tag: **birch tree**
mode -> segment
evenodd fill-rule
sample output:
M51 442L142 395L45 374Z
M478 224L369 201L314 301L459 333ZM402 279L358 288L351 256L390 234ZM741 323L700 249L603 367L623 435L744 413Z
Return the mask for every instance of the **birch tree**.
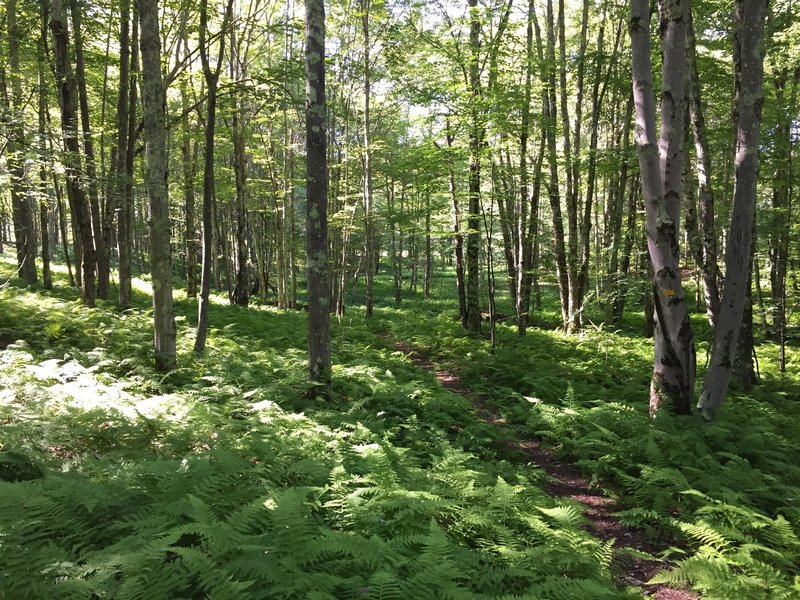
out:
M655 413L666 400L679 415L691 412L696 366L694 342L678 264L678 231L683 153L684 74L686 42L687 1L661 0L662 45L661 136L656 138L656 117L651 59L649 2L645 0L632 0L630 27L633 87L636 117L635 140L641 173L645 210L648 248L654 276L655 355L650 395L650 412Z

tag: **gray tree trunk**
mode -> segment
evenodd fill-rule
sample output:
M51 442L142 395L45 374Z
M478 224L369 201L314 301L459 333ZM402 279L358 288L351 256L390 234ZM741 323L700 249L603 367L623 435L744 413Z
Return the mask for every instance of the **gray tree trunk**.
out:
M50 265L49 211L50 197L48 186L49 174L52 169L51 157L47 145L47 138L48 90L45 63L46 59L45 55L47 44L47 25L42 21L40 35L37 46L38 90L38 142L40 183L39 187L39 202L42 251L42 263L43 285L48 290L52 288L52 277Z
M363 166L364 170L364 186L363 190L365 213L365 256L366 260L365 273L365 310L367 318L371 318L373 314L374 294L374 279L376 271L375 256L375 244L372 167L370 120L371 86L370 41L370 30L369 23L371 0L361 0L361 12L362 30L364 38L364 112L363 116L364 138Z
M787 99L786 87L789 82L788 68L782 68L773 79L779 117L775 130L774 159L775 168L772 180L772 202L769 235L770 276L772 304L772 333L779 346L779 370L784 373L786 365L787 287L787 274L792 206L792 139L793 108L796 104L797 85L800 78L800 71L795 70L792 80L792 91Z
M208 0L202 0L200 10L199 48L202 66L207 88L207 100L204 157L202 218L203 224L202 258L200 295L198 305L198 320L194 351L199 353L204 351L207 338L209 314L209 298L212 272L214 225L214 196L215 192L214 179L214 139L216 124L217 90L218 79L225 49L225 30L230 19L232 0L228 1L220 32L216 66L213 70L209 62Z
M426 189L425 196L425 264L423 286L423 294L425 299L430 298L430 289L432 278L433 268L432 245L431 215L430 196L430 191Z
M517 271L518 267L517 254L519 247L518 233L519 203L515 194L512 190L513 183L508 180L514 179L508 171L510 160L508 166L502 157L504 153L499 151L499 166L496 160L492 159L491 166L491 175L493 194L497 201L501 233L503 240L502 249L504 257L510 296L516 311L517 285ZM502 136L501 145L506 145L507 141ZM503 171L503 177L499 176L501 167Z
M235 179L236 200L235 207L235 244L236 248L235 263L236 270L233 297L234 302L240 306L248 306L250 281L249 273L247 241L248 222L247 205L247 166L248 162L245 143L244 103L238 94L233 100L233 112L230 129L233 145L233 167ZM231 33L230 72L231 78L234 82L247 76L243 59L238 55L235 28L232 28ZM276 241L280 238L282 234L279 230L276 234ZM277 188L275 195L277 204L279 196ZM277 209L275 215L280 215Z
M650 396L650 410L652 415L667 401L678 414L687 414L691 411L696 367L694 343L678 265L678 231L682 168L684 73L686 40L685 27L687 3L667 0L662 5L662 31L663 65L661 107L661 136L657 147L655 109L650 48L650 24L649 4L647 0L632 0L630 30L633 60L632 71L636 118L636 144L641 173L646 219L648 248L654 275L655 354Z
M453 210L453 237L456 274L456 284L459 303L459 313L462 327L466 328L468 323L465 279L464 256L464 242L462 230L463 219L460 201L458 197L458 191L452 154L452 146L455 138L450 129L449 119L446 125L447 160L449 189Z
M329 274L328 259L328 179L326 125L327 113L325 89L325 16L323 0L305 0L306 61L306 136L307 152L306 167L307 175L306 248L308 303L308 380L328 388L331 378Z
M6 18L9 52L9 73L11 81L11 113L8 125L9 135L7 152L9 157L11 181L12 215L14 230L18 272L21 279L27 283L34 283L37 279L37 271L35 262L37 241L35 232L33 214L30 200L26 197L25 170L25 125L19 50L21 39L17 24L17 0L9 0L6 7Z
M547 49L547 62L543 63L543 84L548 93L543 112L546 120L546 128L548 159L550 179L548 185L548 190L553 227L554 252L561 305L562 321L565 329L569 322L570 291L560 193L559 188L556 136L556 126L557 114L555 86L556 82L554 17L553 13L552 0L548 0L546 9Z
M597 186L597 152L601 112L612 71L617 61L617 55L622 33L621 22L616 30L614 46L605 74L601 74L605 27L601 25L598 33L597 44L597 58L595 62L595 78L593 83L591 99L592 111L591 118L588 169L587 176L587 190L583 208L580 236L581 245L580 256L580 268L578 274L578 288L577 325L583 328L583 303L589 284L589 275L591 239L591 218ZM620 187L624 190L625 177L627 173L627 163L623 161L621 183ZM628 133L626 129L622 134L627 137ZM576 142L576 152L579 147ZM621 212L621 201L619 207Z
M629 97L624 114L620 141L617 146L620 159L620 173L615 183L611 209L610 245L608 264L608 271L610 295L607 312L608 319L613 322L618 322L622 315L618 312L619 307L624 306L624 297L627 292L625 281L630 258L632 231L635 225L636 209L633 190L633 181L629 186L628 181L630 134L633 111L633 98ZM627 208L627 226L624 242L622 229L626 193L628 189L632 190L628 197ZM620 260L620 249L622 245L623 251ZM621 268L624 264L625 270Z
M469 53L470 119L469 132L469 206L467 220L467 249L466 306L467 328L472 331L481 331L481 320L479 302L479 269L481 194L481 174L480 155L482 146L480 65L479 61L481 21L477 0L468 0L470 24Z
M125 142L124 171L121 175L124 185L120 188L118 197L119 205L117 235L119 262L119 306L126 309L130 304L132 291L131 286L133 243L133 225L134 219L133 208L133 179L135 152L135 143L137 135L137 113L138 97L137 82L139 43L139 22L138 11L134 11L131 29L131 41L130 64L127 113L127 138ZM123 165L121 156L118 164Z
M80 177L81 169L80 150L78 142L77 115L75 107L76 85L69 57L69 38L63 0L52 0L49 28L53 35L53 48L55 60L55 71L61 115L61 123L65 152L65 171L67 191L80 242L82 275L81 280L83 304L90 307L95 306L95 273L96 263L89 203Z
M112 192L107 201L107 214L113 214L117 209L121 213L118 222L128 222L121 214L125 209L125 197L127 186L127 172L126 168L129 120L131 48L130 23L130 0L121 0L120 5L120 26L119 41L120 49L119 82L116 119L117 134L114 146L111 151L113 175ZM120 251L120 306L127 306L130 301L130 269L128 252L127 278L125 282L125 290L127 298L123 298L122 263L122 251ZM123 238L118 234L118 242ZM107 219L109 226L111 219Z
M557 34L558 38L559 54L557 63L559 75L559 109L562 133L562 148L566 183L564 197L567 216L566 260L567 270L567 318L564 323L565 331L572 332L576 330L577 324L575 320L578 300L577 264L578 258L578 202L579 188L574 185L577 174L573 169L574 165L572 151L571 129L569 115L566 70L565 7L565 0L558 0ZM577 101L582 105L582 91L579 87ZM554 103L552 115L556 119L556 111ZM579 64L583 60L579 57Z
M528 220L538 218L535 214L528 215L530 198L527 156L530 120L530 109L532 90L533 60L534 56L533 41L533 24L535 5L533 0L529 0L527 16L526 37L525 88L524 86L520 136L520 163L519 168L520 178L518 219L516 224L518 240L515 291L515 306L518 334L524 336L528 323L531 278L530 274L532 250Z
M735 358L749 284L751 249L758 171L759 136L763 101L763 32L766 9L766 0L737 0L735 4L735 26L738 32L740 62L736 64L740 85L736 91L736 101L739 115L735 164L734 196L726 255L726 278L719 317L715 332L710 365L697 406L704 419L713 420L726 395L731 376L731 369Z
M197 274L198 236L196 222L195 193L194 179L196 174L197 142L192 149L192 134L189 121L189 100L188 83L186 78L181 78L180 90L182 108L181 129L181 148L184 204L185 214L185 241L187 289L187 297L196 299L198 287ZM182 34L182 41L184 45L184 60L189 62L190 56L185 25Z
M755 354L755 347L753 331L753 304L752 289L755 260L755 249L757 242L757 233L754 220L751 248L748 283L746 287L746 294L742 322L733 368L734 378L743 391L748 391L760 382L754 358Z
M236 196L236 275L235 286L233 294L235 303L240 306L247 306L249 302L249 274L247 260L247 211L246 207L247 187L247 159L245 147L244 126L241 122L241 117L239 113L242 109L241 105L235 100L234 114L232 118L232 134L234 150L234 165Z
M146 148L146 161L145 180L149 203L149 221L151 273L153 292L155 363L158 371L172 371L176 366L176 329L173 305L169 207L167 187L167 169L165 96L161 72L161 51L158 15L158 0L137 0L141 24L140 48L142 63L142 97L143 101Z
M720 307L718 280L720 276L717 258L717 246L714 210L714 196L711 182L712 164L701 99L701 91L696 58L696 44L690 8L687 46L690 120L696 151L696 168L698 176L700 230L703 250L702 262L698 264L703 273L705 300L709 324L714 328Z
M75 47L75 79L77 84L80 116L86 171L84 187L89 203L97 269L97 296L102 299L108 299L110 274L109 261L103 238L103 227L100 210L97 175L93 139L91 129L85 65L83 46L82 13L81 0L69 0Z

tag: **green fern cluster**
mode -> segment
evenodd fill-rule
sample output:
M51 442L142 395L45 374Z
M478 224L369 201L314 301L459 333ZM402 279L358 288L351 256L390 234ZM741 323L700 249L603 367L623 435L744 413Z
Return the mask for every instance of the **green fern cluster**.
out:
M630 507L617 514L624 523L645 528L655 534L681 537L694 553L679 562L674 572L662 574L654 581L684 586L690 585L710 598L762 598L795 597L798 590L795 575L800 569L798 538L800 527L795 499L800 495L800 474L796 462L786 459L796 455L794 439L780 411L744 397L729 407L723 421L710 426L696 421L665 416L653 420L627 404L611 402L587 404L580 408L537 403L531 411L530 427L562 445L562 452L575 457L591 474L619 483ZM794 407L780 406L791 413Z
M183 341L180 370L164 379L124 342L129 327L146 329L146 317L136 309L122 315L101 307L89 316L91 328L107 321L115 330L95 349L66 326L46 339L30 334L26 326L46 314L54 322L71 322L73 303L34 294L36 302L27 302L14 331L27 340L0 352L0 565L0 597L16 600L47 598L237 599L522 598L536 599L635 598L638 592L618 589L608 569L613 547L596 541L581 529L583 520L577 507L552 499L541 490L541 470L496 459L496 434L476 418L466 399L443 391L402 355L377 348L373 332L350 331L338 337L335 399L312 401L304 395L303 322L298 316L265 310L218 312L207 357L195 358ZM9 288L0 299L0 315L13 315L22 292ZM192 311L179 301L177 310Z
M800 558L800 539L788 521L781 514L772 519L752 510L717 501L694 490L685 493L699 498L708 503L695 511L696 522L692 523L681 523L680 528L698 548L695 555L679 561L673 571L660 574L654 581L687 586L691 585L711 598L794 598L800 591L800 577L790 578L789 573L795 572Z
M778 375L768 356L777 354L772 346L759 351L764 383L746 396L734 393L719 421L709 426L694 419L663 415L651 420L647 414L647 393L652 365L652 341L641 338L633 329L639 322L615 332L592 326L580 336L566 336L559 332L532 328L522 339L511 326L499 325L497 347L461 333L457 322L444 315L421 326L413 319L417 306L397 310L392 326L397 338L418 340L420 345L435 348L463 378L467 386L480 392L482 404L490 404L523 434L541 436L564 460L577 461L593 483L611 482L609 493L617 496L626 508L617 514L623 523L644 529L667 546L683 546L676 571L659 576L661 581L694 588L711 598L797 597L800 557L796 543L800 530L800 456L796 442L800 437L800 410L795 400L800 394L800 383L795 374ZM548 307L534 319L549 319ZM796 360L797 350L789 347L790 362Z

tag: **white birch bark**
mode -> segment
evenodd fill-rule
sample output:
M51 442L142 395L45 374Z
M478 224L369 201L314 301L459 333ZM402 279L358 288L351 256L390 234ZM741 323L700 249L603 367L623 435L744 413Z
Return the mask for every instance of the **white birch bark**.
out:
M633 92L636 116L635 139L641 172L645 209L648 248L654 273L655 337L654 369L651 382L650 409L652 415L667 401L676 413L690 413L695 379L695 350L678 265L678 229L683 151L681 146L683 138L683 83L685 59L685 20L687 3L665 0L662 4L662 26L663 68L661 102L662 121L661 136L657 147L649 27L649 4L647 0L632 0L630 28L632 55Z

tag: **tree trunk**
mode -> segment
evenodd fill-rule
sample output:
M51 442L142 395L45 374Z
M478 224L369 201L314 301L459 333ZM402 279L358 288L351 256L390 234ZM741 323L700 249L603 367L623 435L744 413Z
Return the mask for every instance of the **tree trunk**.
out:
M135 143L137 135L137 108L138 98L137 87L139 24L138 11L134 10L131 29L131 42L127 113L127 137L124 141L125 154L118 157L118 164L124 168L119 175L122 179L118 197L119 205L117 229L117 238L119 262L119 306L124 309L130 305L132 290L131 286L132 270L132 254L134 211L133 182L135 151ZM120 130L118 139L123 139L123 134Z
M779 346L779 370L784 373L787 315L787 273L791 222L792 188L792 124L794 116L792 112L795 101L786 99L786 86L789 79L788 68L782 68L774 79L775 92L778 108L778 122L775 131L775 169L772 180L772 201L769 234L770 277L772 290L772 333ZM793 84L796 88L800 71L796 70L793 79Z
M37 281L37 271L35 262L37 241L35 233L34 219L30 200L26 197L25 184L25 158L24 154L26 145L24 110L19 50L21 39L17 24L17 0L8 0L5 18L7 27L9 51L9 71L11 82L11 117L8 126L8 154L11 179L12 215L13 220L18 272L20 279L29 284Z
M69 0L75 46L75 79L77 84L81 127L82 131L86 174L84 186L89 203L97 269L97 296L102 299L107 299L109 291L109 258L106 253L102 232L103 228L100 213L94 147L91 130L85 64L83 47L82 14L81 0Z
M306 112L307 178L306 251L308 291L308 376L310 382L322 385L326 391L330 384L331 374L330 329L330 306L328 276L328 183L326 121L327 114L325 88L325 16L323 0L305 0L306 17L305 21L306 37Z
M447 158L449 188L453 209L454 250L456 267L456 283L459 302L459 313L462 327L466 328L468 324L465 282L464 255L464 241L461 226L462 222L461 209L458 193L452 154L452 146L455 136L451 133L449 119L446 126L446 139L448 151Z
M657 148L649 30L649 3L645 0L632 0L630 30L633 64L632 73L636 115L636 144L641 173L647 227L648 247L654 276L653 297L655 313L655 355L650 397L650 410L652 415L666 402L670 403L672 410L679 414L690 414L695 380L695 354L694 343L678 267L678 227L683 153L680 147L683 140L683 67L685 63L685 12L687 4L666 0L662 6L662 38L663 56L661 137Z
M370 42L369 16L370 14L371 0L361 0L361 12L362 30L364 38L364 123L364 148L363 157L364 179L365 233L365 255L366 259L365 276L365 310L367 318L371 318L373 314L374 292L374 279L376 270L375 257L375 241L372 188L372 160L370 144L370 103L371 99Z
M479 60L481 20L477 0L468 0L470 23L469 52L470 121L469 130L469 211L467 219L467 265L466 300L467 328L472 331L481 331L481 322L479 300L479 269L481 194L480 154L482 145L480 64Z
M490 199L488 211L481 207L484 227L486 231L486 270L487 280L488 302L491 352L494 353L496 346L496 323L497 319L495 297L495 282L494 271L493 250L492 246L494 217L493 204ZM489 198L491 198L497 195L495 189Z
M67 267L69 284L72 288L76 285L69 253L66 217L65 211L62 198L62 191L53 174L53 185L55 192L58 215L57 214L63 253L65 257L65 262Z
M196 299L198 290L197 274L198 234L196 224L195 191L194 182L196 171L196 163L198 144L194 143L194 152L192 148L192 136L189 120L189 106L188 83L184 77L180 85L182 111L181 126L181 149L185 222L185 239L187 290L187 297ZM186 34L185 25L182 34L184 49L184 60L188 62L190 56Z
M697 264L702 269L708 322L714 328L720 308L718 280L720 276L717 258L717 246L714 207L714 196L711 182L712 164L701 99L701 92L696 57L696 43L690 7L689 16L687 48L689 97L689 112L696 153L696 168L698 179L700 228L703 252L702 261Z
M766 9L766 0L737 0L735 6L735 26L738 30L739 59L734 66L738 70L736 97L739 118L735 167L734 198L726 254L726 277L719 318L715 331L710 366L697 407L704 419L713 420L726 395L736 351L749 284L751 250L758 172L759 135L763 100L763 31Z
M198 320L194 351L200 353L205 349L208 330L211 267L213 259L214 213L215 188L214 183L214 151L217 99L217 85L225 48L225 31L230 20L232 0L228 0L220 32L216 67L212 70L209 60L208 0L202 0L200 10L199 48L202 66L207 88L207 98L205 136L203 186L203 206L202 211L203 233L200 299L198 303Z
M425 299L430 298L430 289L433 269L432 250L431 219L430 191L426 189L425 194L425 265L423 287L423 294Z
M104 220L104 226L111 227L113 213L119 210L120 214L118 221L122 220L127 222L122 214L126 207L125 195L128 184L126 167L128 139L129 110L136 110L129 106L130 96L131 39L130 32L130 0L120 0L120 27L119 42L120 50L119 83L116 120L117 134L114 146L111 150L113 175L112 186L112 192L107 200L107 214ZM122 305L122 264L120 251L120 305ZM129 302L130 279L129 278L130 268L128 264L127 271L128 275L126 291L128 298L125 307ZM118 243L122 236L118 235Z
M232 276L232 269L231 248L227 234L230 228L226 226L226 216L228 211L223 209L221 213L215 192L212 203L213 226L218 250L217 255L218 260L217 263L218 289L221 289L221 281L224 280L224 287L229 303L234 303Z
M617 54L622 32L621 21L616 32L613 50L604 76L601 72L604 37L604 25L600 27L597 42L597 58L595 66L595 78L593 83L591 100L592 106L586 198L584 204L584 211L581 223L581 234L580 269L578 275L578 290L577 325L583 328L583 303L589 284L589 278L591 219L597 184L597 152L601 111L613 67L617 61ZM621 185L624 193L624 184L627 173L627 161L623 159ZM626 147L629 130L627 124L630 119L630 112L626 112L627 123L623 130ZM576 142L576 153L579 146ZM621 201L618 205L621 211Z
M630 268L631 257L637 237L637 214L639 196L642 190L637 177L633 177L628 188L627 214L625 236L619 268L615 275L614 285L615 289L613 300L611 322L617 324L621 322L624 312L628 288L627 284Z
M172 293L172 270L169 209L167 186L166 118L164 89L161 74L161 52L157 0L136 0L141 21L142 92L146 147L146 163L145 180L149 203L149 221L151 272L153 292L155 361L157 371L170 371L176 368L176 329Z
M546 147L546 138L544 129L542 129L538 152L535 164L533 182L533 188L530 201L528 242L530 247L529 254L529 261L526 268L523 284L523 307L528 314L526 321L530 325L531 296L533 292L533 309L541 309L541 294L538 277L539 259L539 236L540 204L543 161Z
M628 292L625 284L632 246L631 233L635 226L636 210L634 184L628 185L628 181L630 133L633 110L633 97L629 96L626 106L620 141L617 146L617 150L620 162L620 172L613 187L613 194L611 211L610 242L610 252L608 262L608 286L610 290L610 297L607 310L607 316L611 322L617 323L622 316L618 309L624 305L624 295ZM630 189L627 206L627 225L624 243L622 225L625 208L626 192ZM624 246L621 259L619 253L620 245ZM624 272L621 266L622 262L625 266Z
M579 271L579 246L583 224L579 222L580 200L580 179L581 167L580 154L585 58L587 43L588 15L589 0L583 0L579 48L576 58L576 93L574 139L570 142L570 121L567 98L566 69L565 12L565 0L559 0L558 5L559 74L560 92L560 103L563 134L563 147L566 176L566 202L568 225L568 245L567 252L569 300L567 331L573 332L581 328L580 315L583 293ZM587 244L591 221L591 205L586 206L586 238Z
M546 131L548 151L548 160L550 175L548 189L553 227L554 245L554 252L561 305L562 323L566 330L570 320L570 290L561 202L559 187L556 138L556 125L557 115L555 85L555 39L552 0L547 1L547 29L547 74L543 82L544 88L548 90L544 113L546 120Z
M249 274L247 260L247 238L246 179L247 161L243 126L240 122L239 112L242 108L235 105L232 120L232 134L234 150L234 159L233 163L235 176L236 198L236 280L234 292L234 302L240 306L247 306L249 302Z
M48 91L45 70L45 53L47 45L47 28L43 20L41 24L40 36L37 47L38 87L38 142L40 183L39 188L39 200L42 254L42 270L44 287L48 290L52 288L52 277L50 265L49 215L50 195L48 189L49 170L51 170L51 157L47 148L47 117L48 107L47 102Z
M760 382L754 359L755 351L753 328L753 302L752 293L753 273L755 261L756 230L754 221L751 247L748 284L746 289L745 300L741 329L739 336L733 370L736 381L743 391L748 391Z
M510 186L506 183L507 177L503 177L503 184L501 189L499 170L506 166L502 160L501 152L501 167L493 158L491 166L491 173L493 192L493 197L496 197L500 221L500 226L503 242L502 247L505 263L510 296L516 311L517 277L517 254L518 244L517 239L518 216L516 204L516 195L511 193Z
M80 176L81 164L77 130L77 116L75 108L76 85L69 58L69 40L63 0L53 0L49 26L53 36L53 46L55 61L55 72L60 104L62 129L65 151L65 173L67 185L67 192L80 239L82 270L82 299L84 306L95 307L95 271L96 263L89 203Z
M530 275L532 246L528 224L528 219L536 219L536 214L528 215L529 201L529 186L527 156L530 119L530 113L533 61L533 36L534 0L529 0L528 5L526 33L526 42L525 83L521 118L520 141L520 158L519 171L520 175L519 206L517 223L518 239L516 278L515 311L519 336L525 334L528 321L528 314L530 287Z

